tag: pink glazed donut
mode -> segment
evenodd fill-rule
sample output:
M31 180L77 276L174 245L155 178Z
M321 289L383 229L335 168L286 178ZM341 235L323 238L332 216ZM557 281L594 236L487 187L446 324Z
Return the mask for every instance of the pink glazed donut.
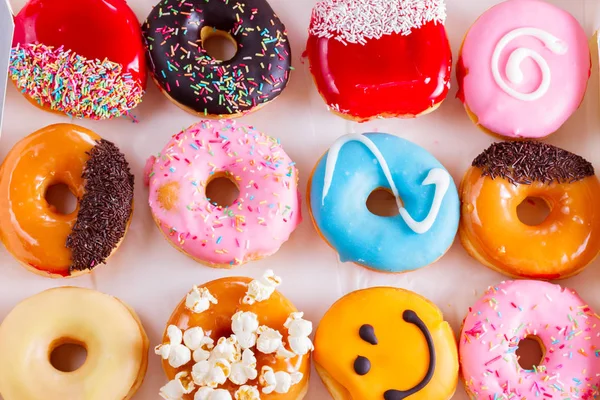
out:
M574 291L547 282L523 280L504 282L489 288L485 294L470 310L464 321L459 344L459 353L463 380L471 399L583 399L592 399L599 394L600 376L600 319ZM532 370L525 370L519 366L516 352L519 342L525 338L536 339L541 345L544 355L540 364Z
M487 132L510 138L542 138L558 130L577 109L583 100L591 70L591 57L585 32L577 20L567 12L542 0L508 0L493 7L483 14L470 29L463 42L457 66L457 76L459 87L457 96L464 104L471 119Z
M155 221L166 237L175 247L200 262L212 267L229 268L273 254L280 248L301 221L300 196L297 188L298 172L293 162L283 150L278 140L265 135L248 126L241 125L232 120L208 121L198 123L173 136L159 155L148 160L145 171L146 183L149 187L149 203ZM230 206L218 206L206 197L206 188L214 178L227 178L239 189L239 195Z

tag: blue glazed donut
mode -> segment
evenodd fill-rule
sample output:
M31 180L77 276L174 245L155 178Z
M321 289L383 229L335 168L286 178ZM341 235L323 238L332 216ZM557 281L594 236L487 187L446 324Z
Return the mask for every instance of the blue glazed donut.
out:
M367 133L363 135L353 134L340 137L315 166L308 188L309 209L314 224L323 237L338 253L342 261L353 262L376 270L388 272L404 272L420 268L433 263L443 255L452 244L458 229L460 204L456 187L450 175L438 160L422 148L404 139L386 133ZM387 188L395 195L400 213L392 217L382 217L371 213L366 206L367 197L378 188Z

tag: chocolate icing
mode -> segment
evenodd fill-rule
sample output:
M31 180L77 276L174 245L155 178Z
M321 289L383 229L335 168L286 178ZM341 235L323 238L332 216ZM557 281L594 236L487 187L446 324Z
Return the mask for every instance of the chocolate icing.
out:
M197 112L212 115L229 115L248 111L275 98L287 85L291 63L291 51L285 27L266 0L237 0L233 1L215 0L163 0L155 6L142 27L147 50L147 56L155 79L162 89L177 102ZM216 60L209 56L203 48L200 33L205 26L227 32L237 41L237 53L231 60L225 61Z
M406 310L403 314L404 321L415 325L423 334L427 343L429 354L429 365L425 376L421 382L411 389L404 391L392 389L385 392L384 397L385 400L402 400L416 393L426 387L433 377L435 371L436 357L435 349L432 337L426 325L413 310Z
M359 335L362 340L373 345L377 345L378 341L374 331L374 327L373 326L368 324L365 324L360 327L359 331Z
M529 184L536 182L549 183L553 182L564 183L572 183L594 175L594 169L591 163L579 156L570 152L545 143L530 141L522 141L518 142L506 142L494 143L474 160L472 165L481 169L483 176L488 176L492 179L503 178L514 184Z
M357 374L363 376L361 375L365 375L370 371L371 365L370 361L368 358L361 356L357 356L354 363L354 369Z

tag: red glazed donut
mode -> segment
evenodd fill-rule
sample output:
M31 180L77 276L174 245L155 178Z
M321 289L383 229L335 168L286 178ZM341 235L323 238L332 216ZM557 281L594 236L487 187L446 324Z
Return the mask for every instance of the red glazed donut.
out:
M432 111L440 105L447 95L451 77L452 55L444 25L445 9L444 0L425 0L418 2L403 0L323 0L314 7L311 20L307 50L310 68L319 91L330 109L348 119L364 121L377 117L414 117Z
M146 86L146 67L140 25L135 15L124 0L30 0L15 17L15 30L11 55L9 75L20 91L34 104L44 109L62 113L79 118L106 119L123 115L139 104Z

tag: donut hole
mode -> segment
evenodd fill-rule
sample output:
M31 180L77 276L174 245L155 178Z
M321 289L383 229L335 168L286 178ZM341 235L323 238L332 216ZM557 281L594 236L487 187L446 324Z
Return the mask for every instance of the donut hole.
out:
M545 354L545 350L541 340L536 335L529 335L520 341L519 341L516 353L520 367L526 370L533 370L541 365Z
M550 207L544 199L537 197L528 197L522 202L521 202L517 208L517 216L522 223L529 226L537 226L543 223L549 215L551 211Z
M227 32L211 27L205 27L201 29L200 36L202 47L207 54L216 61L221 62L231 60L236 55L238 46L236 40Z
M366 204L368 210L375 215L385 217L392 217L399 214L398 203L397 205L396 199L390 189L386 188L378 188L371 192L367 199Z
M48 187L45 194L45 200L53 211L59 214L67 215L73 213L77 207L77 198L71 191L68 185L61 183L57 183Z
M53 367L62 372L74 372L83 366L87 358L87 351L83 344L75 341L66 341L58 344L54 346L50 353L50 362Z
M230 176L223 173L213 175L207 183L205 192L208 200L213 205L223 208L227 208L234 204L239 197L240 191L237 185Z

